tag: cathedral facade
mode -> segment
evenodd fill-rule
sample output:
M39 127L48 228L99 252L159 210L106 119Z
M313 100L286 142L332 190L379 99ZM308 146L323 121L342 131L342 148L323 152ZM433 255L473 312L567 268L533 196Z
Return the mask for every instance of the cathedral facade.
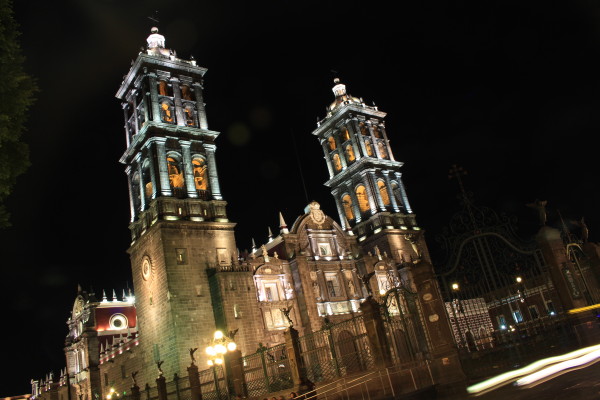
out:
M216 156L218 132L209 128L204 104L203 81L206 70L193 60L180 59L165 46L165 38L153 27L145 52L140 52L117 92L124 113L127 147L120 160L127 174L129 187L131 245L129 249L135 298L128 294L99 297L79 290L69 322L69 334L66 341L67 367L61 377L81 400L90 400L129 390L132 378L141 387L154 384L157 375L185 376L191 348L206 348L215 331L233 332L241 354L251 354L260 346L284 343L283 332L292 325L303 335L318 330L327 322L343 321L360 314L360 306L370 295L379 298L399 283L418 294L423 357L442 357L453 352L452 336L423 235L408 200L402 179L402 163L394 158L385 124L386 113L347 93L346 86L336 79L333 88L334 100L313 133L324 154L330 179L324 184L330 188L339 214L335 218L324 214L317 202L308 203L303 215L289 226L280 213L280 231L245 255L238 252L234 234L235 223L227 218L227 203L221 193ZM60 380L46 377L44 382L34 382L34 390L53 384ZM202 351L197 353L198 365L206 365L207 357Z

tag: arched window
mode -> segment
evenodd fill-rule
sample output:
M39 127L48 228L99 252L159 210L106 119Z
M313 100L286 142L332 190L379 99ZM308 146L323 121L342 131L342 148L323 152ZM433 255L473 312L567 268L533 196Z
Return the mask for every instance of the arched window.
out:
M369 131L365 123L361 122L360 124L359 122L359 127L361 134L366 136L369 135Z
M192 95L192 90L187 85L183 85L179 88L181 88L182 99L187 100L193 100Z
M382 142L378 142L378 146L380 154L382 158L388 158L388 155L385 144Z
M366 151L368 156L373 156L373 150L372 145L370 140L365 140L365 145Z
M365 212L369 210L370 208L369 201L366 190L365 186L361 185L359 185L356 189L356 193L358 201L359 208L361 212Z
M342 198L342 203L344 211L346 217L349 221L354 219L354 213L352 207L352 200L350 196L351 195L345 194Z
M330 151L335 150L337 146L336 145L335 139L331 136L327 139L329 149Z
M158 82L158 87L159 95L166 96L171 96L170 89L170 88L167 82L162 80Z
M342 170L342 166L340 158L338 154L336 154L338 153L334 154L332 158L335 170L338 171Z
M379 191L381 197L384 204L384 205L389 206L390 204L390 199L386 184L382 181L378 181L377 184Z
M150 172L149 163L146 161L144 164L143 169L143 173L144 191L146 199L151 199L152 197L153 191L153 187Z
M161 102L161 107L160 111L161 115L161 118L163 122L172 123L174 123L174 112L172 104L168 101L167 102L166 100Z
M184 188L184 178L182 170L181 170L179 161L172 157L167 157L169 179L170 185L172 189L179 188Z
M195 110L193 106L190 104L186 104L184 108L184 114L187 126L196 126Z
M193 170L195 186L197 190L207 190L207 170L206 172L207 166L205 160L201 158L195 158L192 162L193 166Z
M347 159L349 162L353 162L356 158L352 147L349 143L349 145L347 145L345 150Z
M133 176L132 177L132 194L135 210L139 210L141 203L141 194L140 181L140 177L138 172L135 172Z
M350 140L350 137L348 129L345 127L341 127L340 130L341 133L340 134L343 142Z
M373 125L373 133L376 138L382 138L382 135L380 129L377 125Z

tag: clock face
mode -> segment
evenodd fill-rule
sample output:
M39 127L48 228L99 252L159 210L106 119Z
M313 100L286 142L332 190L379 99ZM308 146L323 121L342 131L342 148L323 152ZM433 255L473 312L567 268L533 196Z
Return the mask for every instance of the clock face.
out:
M142 268L141 270L143 279L146 281L150 280L152 276L152 266L149 259L148 258L144 258L142 262Z

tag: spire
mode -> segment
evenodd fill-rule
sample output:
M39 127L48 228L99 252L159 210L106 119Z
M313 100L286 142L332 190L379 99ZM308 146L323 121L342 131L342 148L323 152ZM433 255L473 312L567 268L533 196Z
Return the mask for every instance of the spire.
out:
M289 232L287 225L285 221L281 212L279 212L280 234L288 234Z
M104 288L102 292L103 294L102 302L108 302L106 294Z
M256 244L254 238L252 238L252 253L254 253L257 249Z
M122 301L126 301L126 294L125 289L123 289L122 300Z
M268 242L271 242L273 239L273 234L270 227L268 227Z
M118 301L116 294L115 289L113 289L112 294L112 301L114 302Z

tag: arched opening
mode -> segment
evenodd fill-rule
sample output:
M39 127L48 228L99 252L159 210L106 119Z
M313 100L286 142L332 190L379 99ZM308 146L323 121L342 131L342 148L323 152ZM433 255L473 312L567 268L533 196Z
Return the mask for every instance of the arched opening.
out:
M345 127L341 127L340 130L340 134L343 142L350 140L350 137L348 129Z
M361 212L365 212L369 210L370 208L369 201L366 190L365 186L361 185L360 185L356 188L356 192L359 208Z
M349 221L354 219L354 213L352 207L352 200L350 196L351 195L345 194L342 198L342 203L344 211L346 217Z
M378 146L380 154L382 158L388 158L388 155L386 147L384 143L382 142L378 142Z
M378 181L377 184L379 191L381 197L384 204L384 205L389 206L390 204L390 199L386 184L382 181Z
M368 156L373 156L373 148L370 140L365 140L365 148Z
M203 190L203 191L208 189L208 184L206 174L207 176L207 166L205 160L201 158L196 158L192 161L193 167L193 171L195 186L197 190Z
M353 162L356 158L353 150L352 145L348 144L345 149L346 154L348 162Z
M360 132L361 134L366 136L369 135L369 131L365 123L361 122L360 124L359 122L359 126Z
M184 116L186 121L186 125L189 126L196 126L195 109L192 105L188 104L184 106Z
M336 149L336 146L335 139L331 136L327 139L329 150L332 151Z
M132 177L131 183L132 195L135 210L139 210L141 206L141 200L140 181L140 177L138 172L136 172Z
M150 170L148 161L147 160L144 164L142 171L143 171L142 175L143 177L145 198L148 200L152 199L153 191L153 186L151 178Z
M159 95L172 97L172 87L165 81L162 80L158 82L158 87Z
M162 121L168 123L173 123L175 122L174 117L174 110L173 106L170 102L165 100L161 102L160 108L161 118Z
M183 173L181 169L180 162L173 156L167 157L168 166L169 182L175 196L183 196L184 178Z
M376 138L382 138L381 130L380 129L377 125L373 125L373 133Z
M193 93L189 86L185 85L183 85L179 88L181 88L182 99L186 100L190 100L193 101Z
M342 170L342 166L340 158L338 154L336 154L338 153L334 154L332 158L335 170L338 171Z
M346 374L361 371L363 368L359 352L355 343L353 335L348 330L343 330L338 334L337 339L338 354L341 356L341 367L345 369Z

